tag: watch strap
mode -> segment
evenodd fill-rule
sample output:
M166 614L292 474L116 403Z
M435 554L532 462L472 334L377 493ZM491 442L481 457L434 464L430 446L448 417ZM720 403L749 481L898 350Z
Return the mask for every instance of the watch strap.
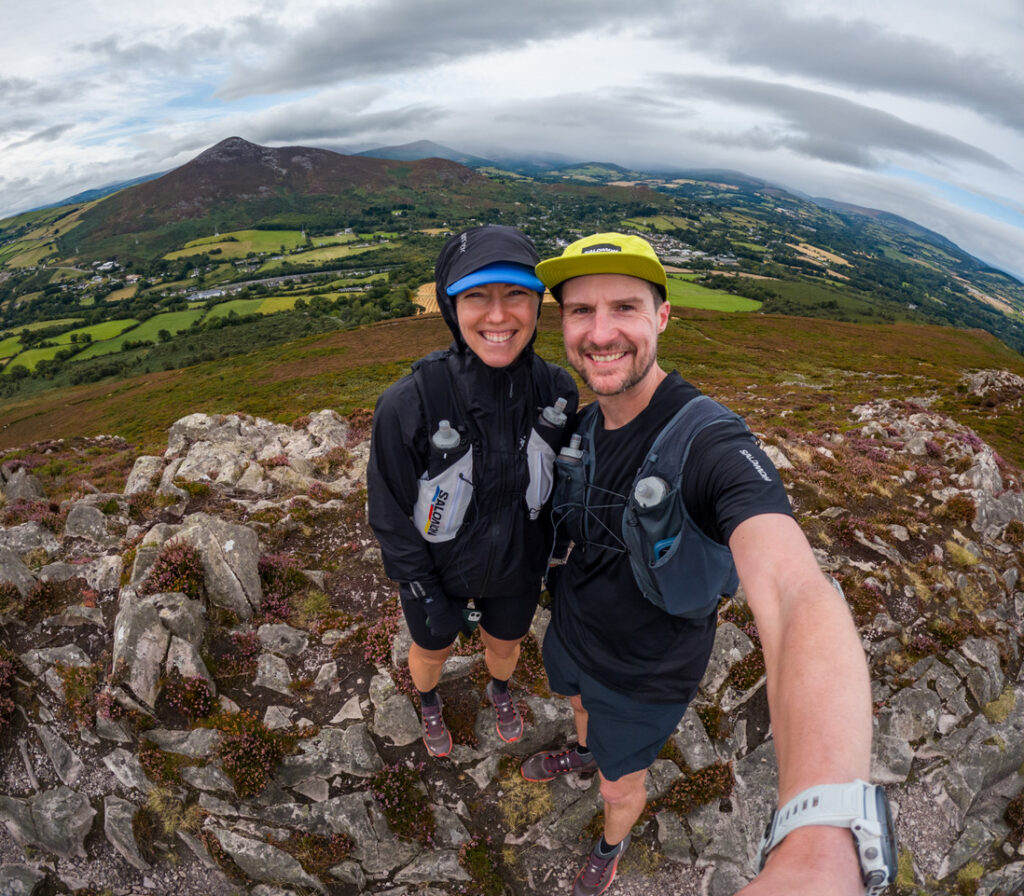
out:
M870 785L860 780L839 784L819 785L806 789L773 813L762 842L760 859L762 867L768 855L790 832L802 826L813 825L848 827L856 820L863 817L865 812L865 796Z

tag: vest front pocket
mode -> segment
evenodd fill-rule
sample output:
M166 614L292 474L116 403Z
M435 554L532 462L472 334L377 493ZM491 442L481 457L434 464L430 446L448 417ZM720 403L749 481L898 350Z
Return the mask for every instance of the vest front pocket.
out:
M463 522L473 495L472 473L473 469L473 450L468 450L450 466L433 477L429 477L429 472L424 472L419 481L417 501L413 509L413 521L423 538L429 542L435 543L448 541L454 538Z

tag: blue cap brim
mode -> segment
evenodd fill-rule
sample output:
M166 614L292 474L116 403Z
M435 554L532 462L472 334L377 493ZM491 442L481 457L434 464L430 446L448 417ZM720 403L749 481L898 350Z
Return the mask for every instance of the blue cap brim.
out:
M496 263L481 268L459 279L446 288L447 296L453 296L472 287L492 283L505 283L523 286L542 295L545 290L544 283L535 275L531 269L521 265L514 264Z

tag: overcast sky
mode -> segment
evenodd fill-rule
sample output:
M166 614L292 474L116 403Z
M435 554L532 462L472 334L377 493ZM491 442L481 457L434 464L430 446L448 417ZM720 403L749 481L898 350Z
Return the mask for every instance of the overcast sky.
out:
M989 263L1024 278L1024 1L862 0L630 0L522 0L504 5L465 0L180 0L160 5L111 0L0 0L0 217L65 198L76 192L176 167L229 135L270 146L309 145L350 152L425 139L484 156L536 151L625 165L732 168L810 194L892 211L935 230Z

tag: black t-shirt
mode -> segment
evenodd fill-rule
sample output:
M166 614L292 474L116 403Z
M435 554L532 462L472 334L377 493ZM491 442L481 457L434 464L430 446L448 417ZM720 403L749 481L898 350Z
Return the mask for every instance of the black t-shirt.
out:
M600 413L594 433L594 479L590 493L587 542L579 531L573 532L574 545L553 601L553 625L568 652L584 671L610 688L647 703L682 702L691 699L706 668L715 635L717 613L696 621L672 616L649 602L637 588L621 538L623 507L635 474L656 436L682 406L701 393L674 371L660 384L648 406L628 424L615 430L605 430ZM792 514L788 498L774 465L741 424L729 422L709 427L695 437L683 475L683 500L693 521L713 540L726 545L735 528L744 520L763 513Z

